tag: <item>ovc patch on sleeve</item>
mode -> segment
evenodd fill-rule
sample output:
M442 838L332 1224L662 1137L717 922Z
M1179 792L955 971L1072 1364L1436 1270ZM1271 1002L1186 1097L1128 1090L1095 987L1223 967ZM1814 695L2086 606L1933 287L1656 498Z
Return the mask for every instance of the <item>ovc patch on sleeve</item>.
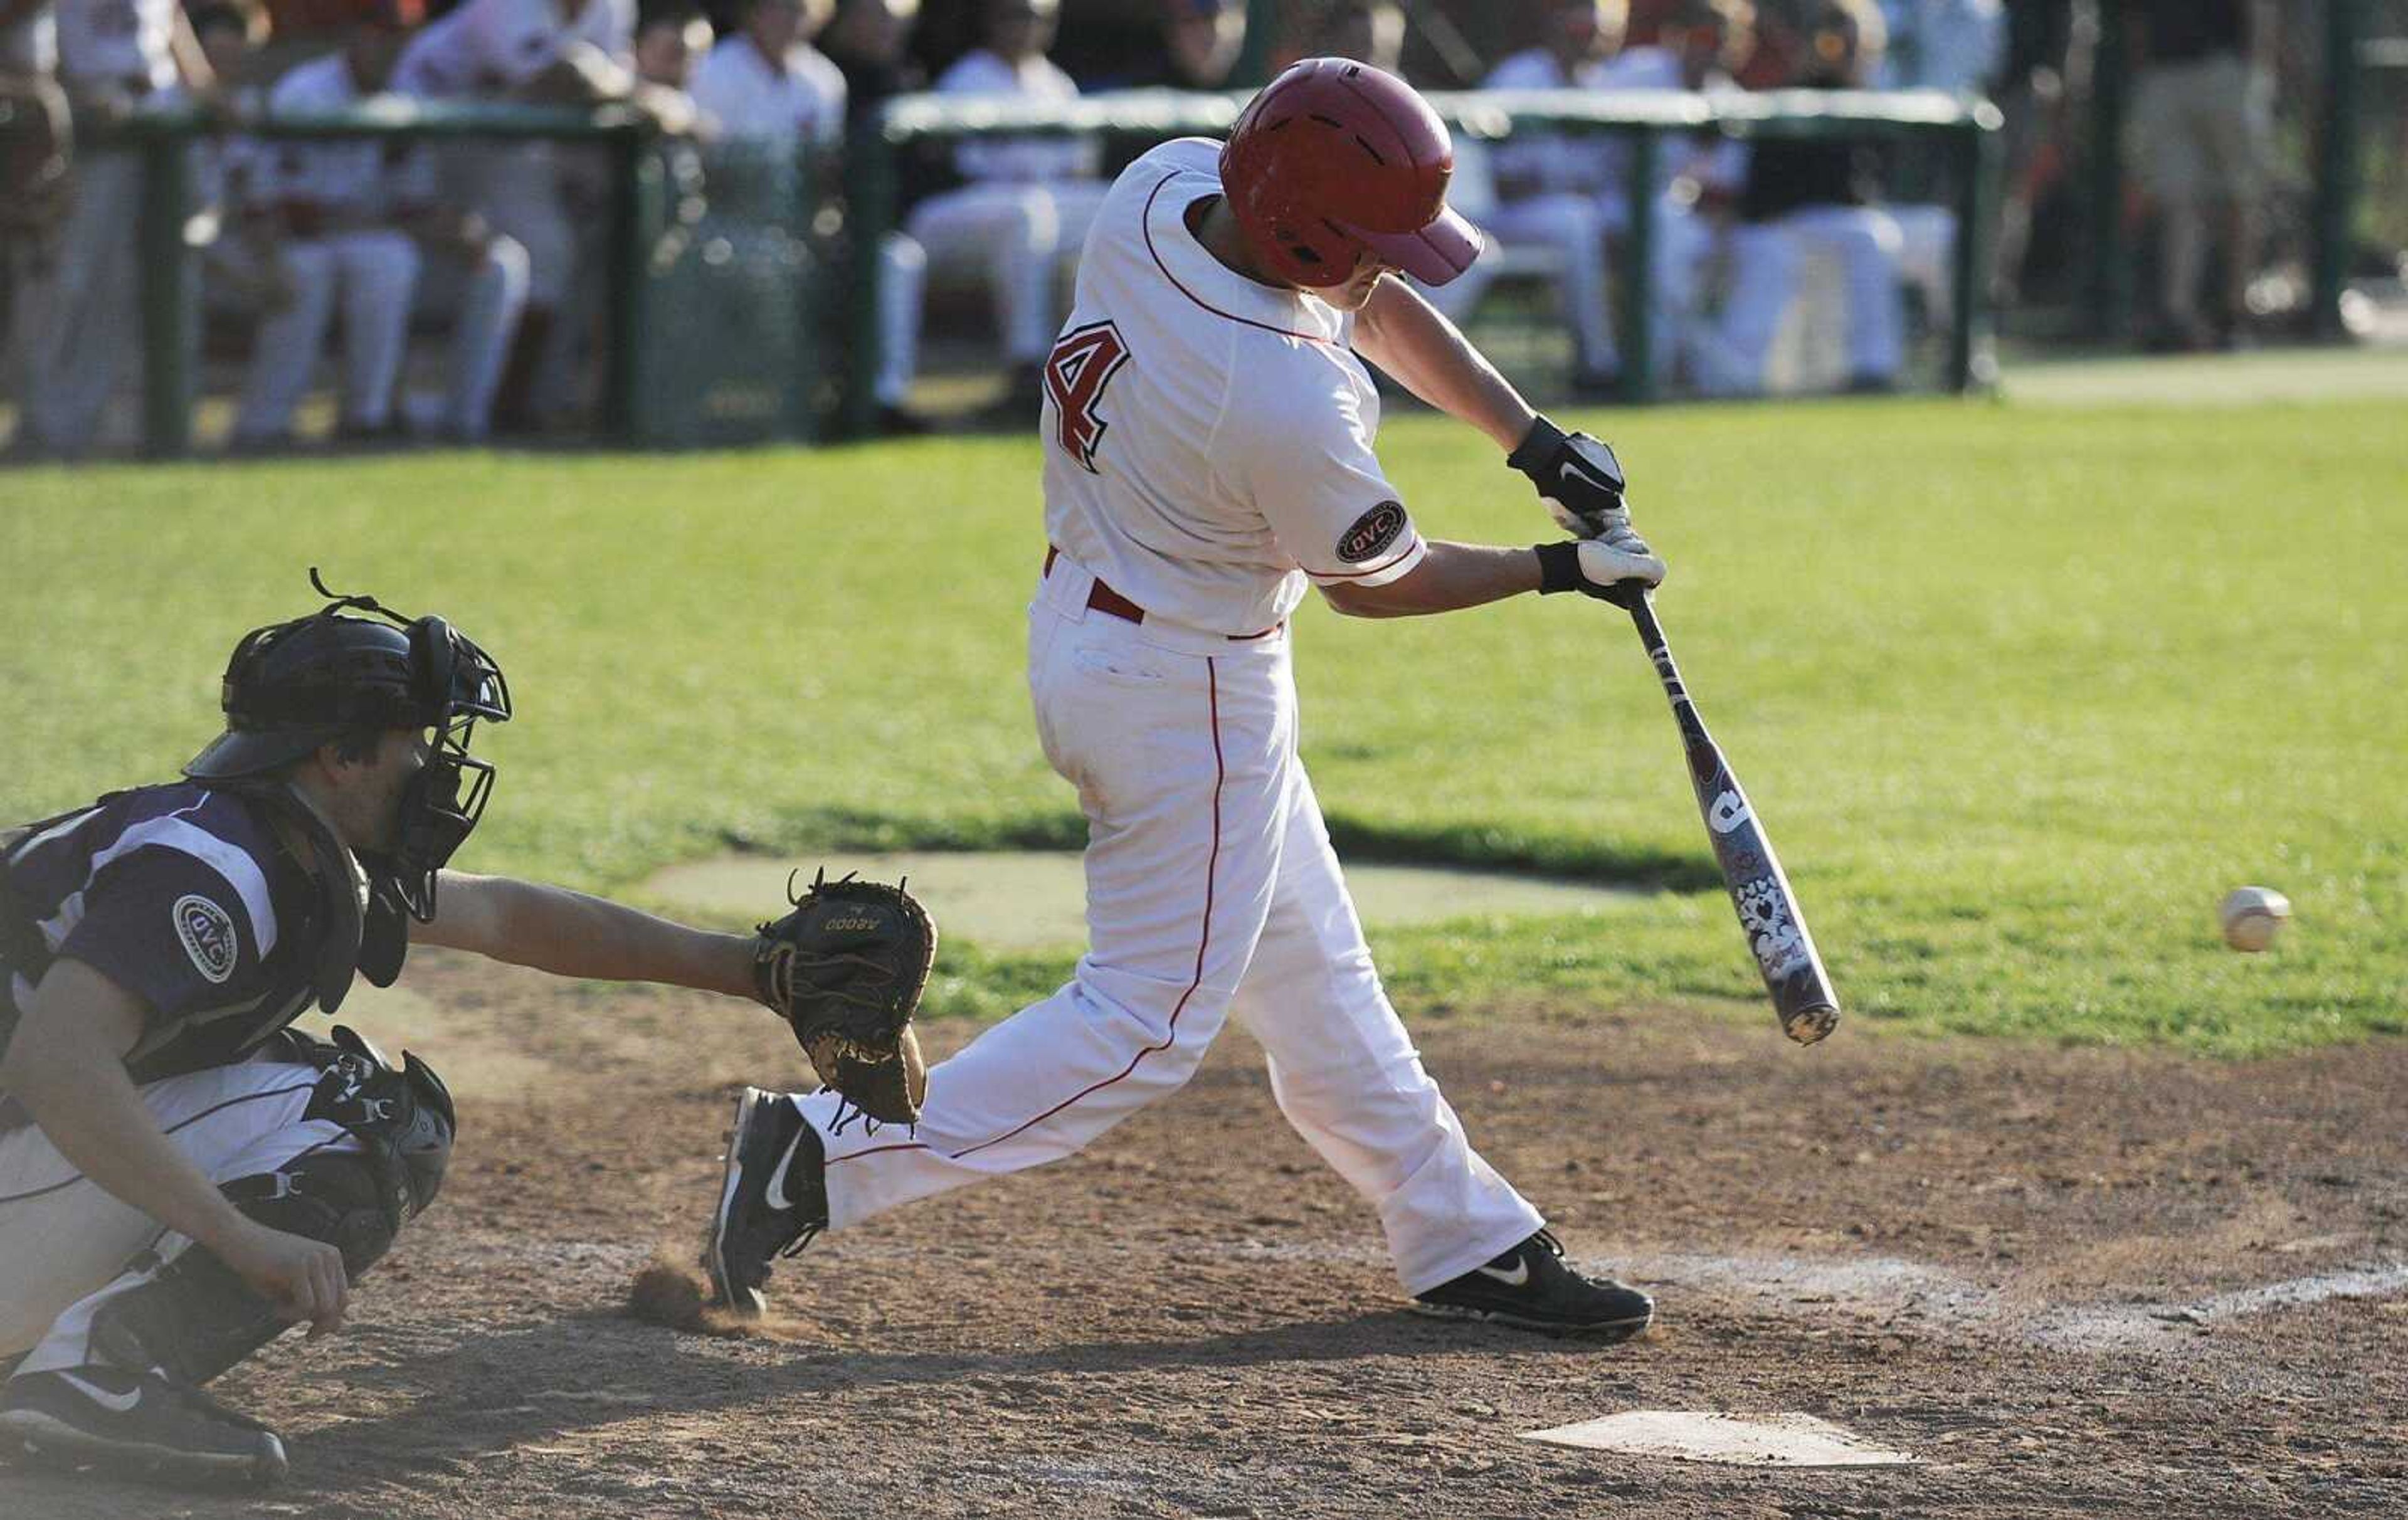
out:
M175 902L172 912L178 937L196 969L211 983L222 984L231 978L238 957L239 944L233 920L223 908L205 896L186 894Z
M1390 500L1376 505L1355 521L1338 541L1337 551L1341 562L1359 565L1376 557L1392 546L1406 527L1408 517L1400 502Z

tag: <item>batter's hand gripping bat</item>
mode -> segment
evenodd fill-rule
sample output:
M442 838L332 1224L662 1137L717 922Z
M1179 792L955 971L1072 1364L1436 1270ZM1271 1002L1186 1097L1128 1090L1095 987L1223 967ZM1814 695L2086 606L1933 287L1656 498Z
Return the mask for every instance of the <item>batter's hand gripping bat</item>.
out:
M1771 845L1721 749L1706 729L1684 684L1654 610L1647 588L1634 581L1616 587L1608 598L1628 610L1665 690L1683 738L1688 767L1716 860L1785 1034L1799 1044L1813 1044L1829 1034L1840 1018L1836 994Z

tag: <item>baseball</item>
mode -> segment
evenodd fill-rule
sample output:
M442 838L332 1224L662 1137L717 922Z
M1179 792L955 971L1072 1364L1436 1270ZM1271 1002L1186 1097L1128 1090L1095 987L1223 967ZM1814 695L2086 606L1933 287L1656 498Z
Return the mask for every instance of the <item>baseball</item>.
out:
M2231 892L2220 904L2219 918L2225 940L2235 950L2253 954L2268 949L2292 913L2287 898L2281 893L2266 887L2245 885Z

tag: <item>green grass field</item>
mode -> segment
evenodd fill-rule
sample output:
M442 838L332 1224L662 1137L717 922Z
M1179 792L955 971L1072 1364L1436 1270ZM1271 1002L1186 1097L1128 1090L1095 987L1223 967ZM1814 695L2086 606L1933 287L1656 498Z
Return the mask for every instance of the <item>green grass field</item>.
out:
M2408 443L2395 402L2185 410L2054 410L1916 401L1592 415L1632 468L1638 520L1675 566L1658 605L1695 692L1767 819L1858 1025L2144 1042L2246 1054L2408 1027ZM1043 546L1034 440L651 458L459 455L1 474L0 819L63 809L106 787L167 776L215 727L216 678L237 634L310 605L304 570L458 621L506 664L520 718L480 746L504 767L496 806L460 864L623 891L657 865L727 848L1077 842L1073 800L1039 755L1020 674L1022 611ZM1377 945L1398 1000L1418 1016L1472 1015L1501 1000L1564 1017L1645 1001L1740 1012L1761 997L1705 850L1670 723L1626 621L1598 603L1530 598L1447 619L1356 624L1310 606L1298 624L1307 755L1344 851L1524 865L1667 887L1643 911L1387 933ZM1426 532L1529 542L1545 519L1484 443L1441 421L1409 416L1387 428L1383 450ZM996 1013L1063 970L947 940L945 1006ZM2287 891L2299 919L2272 954L2239 956L2216 939L2212 910L2228 887L2254 881Z

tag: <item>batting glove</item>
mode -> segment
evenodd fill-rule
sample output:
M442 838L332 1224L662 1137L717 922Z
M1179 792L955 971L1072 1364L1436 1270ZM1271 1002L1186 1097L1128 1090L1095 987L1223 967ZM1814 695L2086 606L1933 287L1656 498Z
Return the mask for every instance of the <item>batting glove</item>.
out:
M1617 523L1627 529L1624 473L1610 445L1585 433L1567 434L1541 414L1506 463L1530 480L1555 521L1567 531L1582 538L1600 537Z
M1619 601L1633 591L1661 584L1668 567L1636 534L1626 531L1618 541L1601 538L1536 546L1541 571L1541 594L1577 591L1593 597Z

